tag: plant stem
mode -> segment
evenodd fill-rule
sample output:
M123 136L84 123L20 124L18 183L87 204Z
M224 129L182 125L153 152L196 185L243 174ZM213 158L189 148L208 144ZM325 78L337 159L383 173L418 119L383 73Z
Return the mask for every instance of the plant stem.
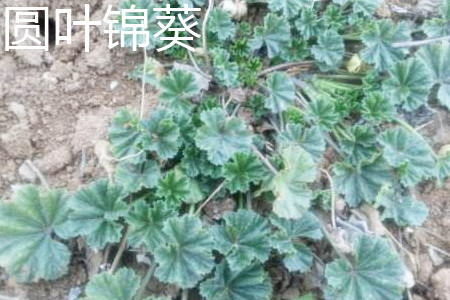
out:
M333 241L330 233L321 220L321 227L325 237L329 243L333 248L339 257L344 260L348 261L348 259L335 245ZM318 216L317 218L320 220L320 219Z
M133 299L137 300L141 300L143 298L146 288L148 284L152 278L155 272L156 268L156 263L154 262L152 262L151 267L150 265L144 278L137 294L135 298Z
M310 60L312 61L301 61L297 62L287 63L282 64L268 68L258 73L258 77L262 77L274 72L288 69L301 66L312 66L314 65L314 61Z
M43 186L47 189L49 189L49 185L47 181L43 175L40 171L34 164L31 160L26 160L25 162L32 171L36 174L40 181Z
M448 36L441 37L415 41L410 41L393 43L391 46L394 48L404 48L421 46L430 44L443 41L449 41L450 39L450 35Z
M208 0L208 8L205 14L202 26L202 33L203 51L203 55L205 55L207 67L209 71L211 67L211 62L208 53L207 30L207 25L209 18L211 12L214 7L214 0Z
M258 149L256 146L253 145L251 146L253 151L254 152L268 168L274 175L278 174L278 171L270 162Z
M252 196L250 190L247 194L246 205L247 203L247 210L252 210Z
M239 199L238 197L239 205L239 209L244 209L244 203L243 194L241 193L239 193Z
M195 215L197 215L198 216L204 207L214 198L216 194L220 192L221 189L225 186L226 182L226 180L224 180L210 195L199 207L195 213Z
M214 79L209 75L202 71L196 62L194 57L190 50L189 52L188 50L188 55L194 67L200 75L204 77L209 80L210 80Z
M127 241L128 234L129 232L129 228L127 227L126 231L119 246L119 247L110 270L108 271L112 274L114 274L118 267L122 256L124 252L128 242Z
M190 204L189 207L189 214L191 214L191 215L195 213L195 204L193 203L194 204Z
M335 207L336 200L335 196L334 187L334 183L332 178L328 171L321 169L321 173L322 172L326 175L330 185L331 197L331 218L332 226L333 228L337 228L336 224Z
M147 69L146 71L147 57L147 50L145 47L143 48L144 58L143 70L142 79L141 94L140 113L140 119L143 119L144 115L145 107L145 93L146 81L146 77Z
M189 290L187 289L183 289L181 297L181 300L188 300L189 294Z

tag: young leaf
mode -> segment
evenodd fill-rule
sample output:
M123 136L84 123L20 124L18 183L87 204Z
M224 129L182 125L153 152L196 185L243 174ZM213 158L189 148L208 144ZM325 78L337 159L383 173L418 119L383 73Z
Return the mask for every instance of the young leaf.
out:
M283 262L287 269L291 272L304 272L308 270L312 264L313 258L311 250L305 245L298 242L298 238L308 238L316 240L320 240L323 237L320 222L312 213L305 213L299 220L289 220L281 218L275 216L271 218L271 223L279 229L278 231L271 241L274 248L284 255Z
M309 128L303 128L300 124L287 123L285 131L281 132L278 139L281 147L298 146L302 148L307 152L313 157L314 161L319 161L322 155L325 151L326 145L323 135L320 129L316 126Z
M372 15L382 3L384 1L382 0L355 0L353 6L353 11L356 13L360 13L365 16L368 17L372 16Z
M361 38L366 47L365 49L361 51L361 58L367 62L374 64L376 69L379 71L383 71L392 66L396 62L404 58L409 51L403 48L396 48L392 47L393 43L401 41L409 41L411 38L409 29L406 23L395 24L390 20L385 19L374 21L366 26L362 34Z
M164 178L159 180L157 188L156 196L164 198L165 202L169 203L170 205L177 206L181 205L181 202L185 200L188 196L190 191L188 178L184 175L179 172L171 171L166 173Z
M166 110L162 109L158 109L152 113L152 114L148 120L144 120L142 124L146 134L142 139L142 146L151 151L155 151L162 159L169 159L174 157L178 152L180 145L180 137L178 125L173 120L171 114Z
M243 210L236 212L227 213L224 218L225 222L225 226L221 226L217 225L212 227L212 232L214 243L214 248L226 256L226 259L232 271L239 271L251 265L255 260L263 263L269 258L270 248L268 237L270 229L266 220L253 211Z
M433 74L434 83L440 85L437 97L441 104L450 110L450 45L447 43L442 43L421 48L416 54L419 59L424 63L432 76Z
M137 192L144 188L148 189L153 188L157 185L158 179L161 177L159 168L156 162L152 160L149 160L140 164L134 164L126 162L125 161L118 164L116 168L116 172L115 177L117 182L123 187L124 193L128 194Z
M24 185L15 190L12 197L12 201L5 201L0 203L0 266L4 268L7 273L17 278L21 282L32 282L40 279L49 280L54 280L67 273L71 255L70 249L58 240L67 237L67 220L69 213L69 209L67 205L68 195L64 190L41 190L31 185Z
M269 95L265 100L265 107L275 113L281 112L285 110L291 106L295 101L296 96L295 93L295 87L293 82L289 76L285 73L275 72L268 77L266 82Z
M350 206L354 207L359 205L364 202L369 203L373 202L378 194L382 186L391 182L392 178L385 160L381 157L376 157L369 160L364 160L356 164L345 163L336 163L334 167L335 176L334 179L337 191L340 193L345 195L345 200Z
M229 87L234 87L239 85L238 79L239 75L239 68L237 62L230 62L230 54L226 50L222 49L216 49L213 51L214 63L214 74L219 83L224 86Z
M273 204L273 211L280 217L288 219L299 219L309 208L312 197L312 193L306 184L314 181L316 177L316 166L311 155L301 148L297 146L291 146L282 150L282 156L285 168L277 174L274 179L274 193L276 197L275 201Z
M354 259L350 260L339 259L327 265L326 270L326 276L329 286L335 294L335 299L350 300L357 300L366 299L369 294L372 299L395 300L401 300L402 297L404 269L401 260L386 240L371 236L364 235L357 237L354 247L355 251Z
M121 268L113 275L109 272L104 272L94 276L87 285L86 290L86 297L81 300L133 300L139 288L141 279L134 271L126 268Z
M86 237L87 244L92 248L97 249L102 249L109 243L115 243L120 241L123 226L117 220L127 214L128 209L126 203L122 200L123 196L123 192L121 188L110 183L106 179L101 179L90 184L89 186L78 191L69 203L70 208L73 210L69 218L69 223L71 230L71 236L81 235Z
M423 179L429 178L433 176L435 163L432 151L431 151L429 146L423 141L403 128L400 127L393 130L388 130L382 133L380 137L380 142L384 147L384 156L390 165L396 168L399 168L402 183L407 186L415 186Z
M438 156L436 163L435 170L435 176L440 184L450 177L450 151L446 151Z
M288 20L282 17L272 13L268 13L264 20L264 26L259 26L255 28L255 33L253 38L251 42L252 49L257 50L261 49L264 45L266 47L269 58L272 58L281 53L283 47L288 46L291 38L290 27Z
M141 133L139 129L139 117L135 114L127 110L119 110L114 117L111 125L109 129L109 137L113 150L114 154L116 158L120 159L124 157L134 155L138 153L139 151L138 147L141 141L142 137Z
M150 205L141 200L133 204L133 209L128 214L126 219L130 227L129 228L128 240L132 248L138 248L144 245L146 246L148 251L152 252L164 242L165 237L163 231L164 222L169 219L177 216L177 212L165 203L161 201L156 202L152 205Z
M227 264L225 260L222 263L216 266L215 274L213 278L207 280L200 285L200 294L208 300L269 300L272 292L272 285L270 279L264 271L263 267L259 264L254 264L239 271L232 271Z
M341 141L341 147L344 152L348 155L350 160L355 163L364 159L372 158L376 151L377 134L372 127L365 125L356 125L348 130L346 134Z
M390 78L384 81L383 86L383 90L387 98L389 98L392 102L402 106L406 111L412 111L417 109L427 103L428 95L432 85L432 80L431 75L427 70L424 64L420 60L413 58L396 63L391 69L389 69Z
M173 69L168 76L162 79L160 83L161 88L161 92L159 97L163 102L166 105L170 108L178 112L189 113L193 104L189 100L195 96L199 91L196 81L193 74L188 72L177 69Z
M222 167L212 164L209 160L206 152L196 147L192 146L184 149L183 153L183 157L180 166L187 176L191 177L195 177L199 175L208 176L214 179L218 178L223 177L223 171Z
M431 38L437 38L445 36L450 35L450 0L443 0L442 5L441 14L442 18L440 19L435 18L430 20L425 20L423 27L423 29L427 35Z
M216 108L211 110L202 112L200 117L204 125L200 128L198 130L195 138L197 146L208 153L208 158L214 165L224 165L235 153L248 149L251 143L251 134L247 131L245 123L241 118L232 118L228 119L224 111L220 108Z
M414 199L410 196L403 196L398 192L394 190L391 186L385 186L380 192L376 201L377 205L383 207L382 220L391 219L399 226L422 226L428 215L428 209L425 203Z
M202 226L201 221L197 218L190 215L185 215L184 217L172 218L166 221L163 230L165 237L164 243L154 252L155 260L158 264L155 274L158 279L165 283L176 284L182 288L193 288L207 274L212 270L214 263L212 252L211 253L212 244L207 231Z
M323 129L327 130L331 130L336 122L339 120L339 117L335 110L334 104L331 102L320 98L315 100L310 103L307 118L313 121L317 125Z
M281 12L281 15L289 19L293 19L294 18L298 15L302 8L311 8L312 6L313 1L311 0L270 0L269 3L269 9L273 12Z
M299 18L295 23L295 27L299 32L304 39L307 40L314 36L318 36L323 30L321 24L321 20L317 16L316 12L310 8L302 10Z
M210 13L210 18L208 24L208 31L213 33L217 35L217 36L220 41L224 41L230 38L231 39L235 37L236 31L236 26L232 20L229 13L220 8L216 8Z
M318 44L313 46L311 50L315 58L318 62L321 69L327 71L335 69L339 67L342 63L343 58L345 51L344 40L336 31L332 30L327 30L318 37Z
M254 155L250 153L244 153L236 153L232 161L224 165L224 175L227 181L227 189L232 193L241 192L243 193L249 191L251 182L252 183L256 184L265 178L265 169L258 158Z
M364 100L362 107L362 114L365 119L373 124L378 125L386 121L388 122L393 120L396 112L393 103L386 97L382 93L378 92L373 92L368 95Z

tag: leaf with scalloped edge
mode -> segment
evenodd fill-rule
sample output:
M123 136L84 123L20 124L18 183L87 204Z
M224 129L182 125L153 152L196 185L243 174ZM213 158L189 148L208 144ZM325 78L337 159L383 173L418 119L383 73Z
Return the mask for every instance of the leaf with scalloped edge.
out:
M164 178L160 179L158 183L157 188L156 195L164 199L164 201L171 205L178 206L186 199L188 198L190 192L189 181L187 177L180 172L170 171L165 174Z
M365 16L368 17L372 16L372 15L378 8L382 3L385 0L354 0L353 9L354 13L360 13Z
M139 289L141 279L133 270L125 268L120 268L114 275L109 272L103 272L94 276L89 282L86 287L86 297L81 300L133 300Z
M397 225L402 227L407 226L422 226L428 215L428 209L425 203L421 201L413 199L412 195L403 196L400 192L395 190L392 186L384 186L377 197L376 202L377 206L381 206L383 209L381 216L383 220L390 219L394 221Z
M320 98L315 100L310 103L309 108L307 115L307 118L323 129L327 130L331 130L333 128L334 124L338 122L339 116L336 111L334 104L330 101Z
M384 19L371 22L365 27L361 36L361 40L365 44L366 48L361 51L361 58L368 63L374 64L376 69L379 71L383 71L392 66L398 61L404 58L408 52L408 50L403 48L396 48L392 47L393 43L401 41L407 41L411 40L410 31L406 23L395 24L390 20Z
M355 125L347 130L341 141L341 147L343 151L348 155L350 160L355 163L364 159L368 159L372 157L376 152L377 137L377 133L372 127L365 125Z
M223 170L222 166L218 166L213 164L209 161L207 153L199 148L197 147L191 146L185 148L183 152L183 157L181 161L181 168L187 176L191 177L195 177L199 175L208 176L214 179L219 178L223 176Z
M343 194L347 203L353 207L357 206L364 202L367 203L372 203L376 198L381 188L392 181L392 177L389 171L386 161L380 156L367 160L363 160L356 164L346 162L340 163L336 163L334 166L334 180L337 192Z
M173 217L177 217L178 213L165 203L161 201L155 202L151 205L142 200L138 200L133 206L126 218L129 228L128 240L132 248L139 248L143 245L145 245L148 251L153 252L158 247L159 247L164 240L163 226L165 221Z
M338 259L326 266L326 277L329 287L335 295L333 299L340 300L359 300L363 299L386 300L401 300L404 287L403 279L405 271L401 260L396 251L390 245L387 240L372 236L362 235L357 237L354 243L354 256L352 260Z
M149 160L140 164L135 164L129 163L125 161L121 162L117 165L116 170L115 177L117 182L122 186L125 193L134 193L139 191L143 188L151 189L155 187L161 175L158 165L155 160Z
M374 123L372 124L378 125L384 122L388 122L393 120L396 114L395 107L393 103L386 97L380 92L374 92L369 94L364 98L362 106L362 114L364 118L369 122Z
M208 22L208 26L207 30L212 33L216 35L221 42L228 40L226 39L231 39L235 37L236 31L236 26L228 12L220 8L214 8L210 15L209 21Z
M260 50L264 45L270 59L281 53L283 47L288 46L291 39L290 25L287 19L272 13L266 15L264 22L264 26L256 26L254 36L251 41L251 45L253 50Z
M388 70L390 77L383 82L383 91L388 99L394 103L401 105L401 107L408 111L413 111L427 104L428 97L432 84L432 78L425 65L419 60L411 57L410 59L398 62L393 67Z
M439 153L439 155L437 158L435 169L435 176L439 182L440 183L442 184L446 179L450 178L450 150L446 150L448 151L443 151L443 153Z
M440 103L448 109L450 109L450 45L447 43L437 44L423 47L416 52L416 56L423 62L432 75L433 73L434 83L439 85L439 88L437 96Z
M200 118L204 125L198 129L195 139L198 147L208 153L208 158L214 165L223 165L237 152L244 151L250 147L251 141L251 133L247 130L245 122L240 118L236 117L228 118L223 110L219 108L214 108L214 109L202 112Z
M11 201L0 202L0 266L4 268L7 273L17 278L21 282L32 282L40 279L49 280L54 280L67 273L71 255L69 248L61 242L60 238L67 238L67 220L69 213L69 209L67 205L68 195L65 191L60 189L50 190L40 189L31 185L23 185L14 190Z
M170 112L164 109L158 109L152 113L150 117L142 122L142 126L145 131L145 134L142 139L142 144L144 148L157 153L162 159L169 159L174 157L178 152L180 145L180 134L178 126L173 120Z
M344 57L345 49L343 37L339 35L336 31L332 30L327 30L319 36L318 35L317 44L312 47L311 51L315 58L318 64L322 71L328 71L333 70L339 67L342 63L343 57Z
M224 260L223 262L216 266L214 277L203 282L200 286L200 294L208 300L267 300L271 299L272 289L272 284L269 277L260 264L253 264L239 271L232 271Z
M413 134L401 127L395 129L386 131L381 134L379 140L384 147L384 156L390 165L400 170L401 182L407 186L415 186L422 180L430 178L434 175L434 171L435 161L430 146Z
M168 219L164 226L163 231L166 238L159 248L154 252L155 260L158 264L155 275L161 282L178 285L182 288L192 288L210 272L214 266L214 261L211 249L213 245L208 232L202 225L201 220L191 215L186 215L182 217Z
M265 101L265 107L275 113L281 112L287 109L294 104L296 96L295 93L295 86L293 82L289 76L285 73L279 72L275 72L269 76L266 81L267 86L267 90L269 94Z
M284 164L284 169L279 172L274 178L274 193L276 198L273 204L273 211L279 216L288 219L296 219L301 217L310 207L312 198L312 191L307 187L307 183L315 182L316 174L316 166L311 155L299 146L289 146L281 151Z
M323 30L321 20L317 16L317 12L312 9L306 9L301 11L299 18L295 22L295 27L299 32L304 39L307 40L314 36L318 36Z
M120 218L125 216L128 211L127 204L122 200L124 196L122 188L114 185L104 178L91 183L86 187L78 191L69 203L69 205L72 211L69 217L69 224L72 236L85 236L88 246L95 249L102 249L109 243L114 243L119 242L122 235L123 225L118 222Z
M288 123L284 131L279 134L278 141L282 147L294 146L298 146L302 148L307 152L313 157L314 161L319 161L325 151L326 145L323 135L319 127L315 126L310 128L305 128L301 125L292 123Z
M116 158L120 159L124 157L137 154L140 151L139 146L142 139L142 134L140 128L139 117L134 113L127 110L123 109L118 111L114 117L111 125L109 128L109 139L111 143L113 152Z
M428 37L433 38L437 38L446 36L450 34L450 0L443 0L441 8L441 18L434 18L430 20L425 20L424 24L423 24L422 28Z
M228 263L232 271L239 271L249 266L255 261L263 263L269 258L270 250L269 238L270 229L266 220L255 212L247 210L238 210L240 211L227 213L224 218L226 224L213 226L211 230L214 242L213 247L225 256Z
M230 54L225 50L220 48L212 50L214 65L214 74L219 84L230 88L235 87L239 85L238 79L239 75L239 68L237 62L230 62Z
M270 0L269 3L269 9L273 12L278 12L289 19L292 19L298 16L298 14L303 10L301 9L311 8L313 4L314 0Z
M193 74L182 70L174 69L170 71L169 75L162 79L160 82L161 93L159 95L159 99L161 99L163 104L177 112L189 113L193 105L190 101L199 91L199 87L197 86L195 78Z
M266 177L266 170L258 158L254 154L250 153L236 153L232 161L224 165L224 176L227 181L226 188L232 193L240 192L243 193L249 191L251 183L256 184L258 183Z

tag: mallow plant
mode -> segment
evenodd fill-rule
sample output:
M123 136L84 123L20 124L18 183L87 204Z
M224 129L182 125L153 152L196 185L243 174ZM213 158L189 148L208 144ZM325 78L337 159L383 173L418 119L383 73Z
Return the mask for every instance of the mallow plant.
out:
M408 287L405 281L406 265L386 228L414 228L422 225L429 213L425 203L415 197L413 189L427 181L444 182L450 174L450 151L436 149L416 128L422 122L411 123L418 110L450 109L450 0L445 0L438 16L419 26L411 22L380 19L374 14L383 1L365 0L302 1L276 0L247 4L261 8L262 18L236 18L229 4L215 7L213 1L187 1L209 12L196 15L205 35L193 44L199 49L192 55L175 46L163 57L153 52L159 42L153 41L146 50L145 61L130 75L157 90L158 106L149 113L120 109L112 120L108 134L112 152L117 162L114 177L94 181L74 192L31 185L19 186L10 199L0 204L0 265L8 275L24 283L42 280L55 280L67 274L73 255L73 238L83 239L88 248L99 251L118 249L112 267L96 275L86 284L82 300L137 300L164 299L147 295L146 287L152 278L179 287L182 299L187 299L190 291L207 300L261 300L278 299L269 271L274 264L297 276L309 273L318 278L319 288L303 299L376 300L401 300ZM388 238L369 229L339 227L346 217L335 213L338 200L354 211L361 207L375 211L384 223ZM119 265L121 255L134 257L136 252L146 257L148 272L142 277L128 264ZM149 0L129 0L120 6L149 9L149 28L157 26L153 7L166 4ZM224 201L235 202L213 219L204 209ZM343 250L335 239L337 230L345 230L344 243L349 246ZM161 59L176 61L172 68L162 67ZM173 6L183 5L186 1L170 1Z

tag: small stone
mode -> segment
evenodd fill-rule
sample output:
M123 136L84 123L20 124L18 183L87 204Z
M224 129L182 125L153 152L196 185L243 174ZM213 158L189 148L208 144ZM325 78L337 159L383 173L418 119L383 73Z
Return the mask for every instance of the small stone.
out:
M33 170L25 163L24 163L22 164L21 164L18 170L19 175L22 180L33 183L36 182L37 178L37 177Z
M12 158L28 158L32 155L33 151L33 147L31 144L31 134L28 125L24 123L16 124L5 133L1 134L0 139L0 147L4 149Z
M43 73L42 77L48 84L52 84L55 85L58 83L58 79L57 78L53 76L51 72L46 72L44 73Z
M65 92L68 93L73 93L78 92L82 90L82 86L81 82L74 82L66 84L65 88Z
M440 300L446 300L450 299L450 268L443 268L433 275L431 279L432 284L434 288L435 299Z
M11 112L21 121L25 119L27 115L25 107L23 105L16 102L11 102L8 109Z
M48 153L41 159L35 161L36 166L43 172L47 174L53 174L64 168L71 163L72 157L71 153L70 148L66 146L62 146L62 147L55 149Z
M433 269L433 263L428 254L421 254L419 258L419 262L418 279L421 283L427 283L432 273Z
M117 81L114 81L110 82L108 87L110 91L114 91L119 85L119 82Z
M66 64L60 61L56 61L52 66L50 70L50 71L54 76L60 80L65 80L71 76L71 74L73 67L72 63L70 63Z

